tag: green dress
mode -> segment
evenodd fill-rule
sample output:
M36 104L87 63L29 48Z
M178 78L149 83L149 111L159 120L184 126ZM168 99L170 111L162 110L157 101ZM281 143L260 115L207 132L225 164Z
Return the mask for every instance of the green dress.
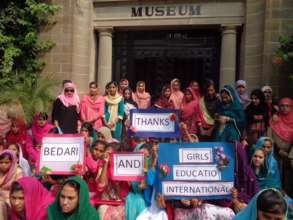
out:
M58 194L53 204L49 206L48 211L47 220L99 220L99 217L97 212L95 208L91 206L89 198L89 193L88 188L86 184L80 177L76 176L74 177L68 178L63 185L63 186L69 181L73 181L77 183L80 187L79 198L79 205L75 212L70 215L66 215L61 212L61 209L59 203L60 191Z

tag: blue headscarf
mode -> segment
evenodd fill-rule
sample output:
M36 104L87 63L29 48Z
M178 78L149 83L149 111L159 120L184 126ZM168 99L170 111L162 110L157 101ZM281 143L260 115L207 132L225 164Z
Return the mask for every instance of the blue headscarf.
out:
M222 92L224 91L228 93L232 100L232 102L228 105L220 105L219 110L218 108L217 113L221 116L226 116L228 117L232 120L226 123L224 131L220 132L218 127L215 130L215 140L218 141L229 141L231 142L240 140L241 134L245 127L245 115L242 104L240 102L237 96L237 94L235 90L232 86L228 85L225 85L223 89L220 91Z
M265 174L265 178L261 180L260 184L261 189L268 188L276 188L280 189L281 187L281 182L279 169L278 164L273 155L274 150L273 148L271 152L266 154L265 164L267 173ZM268 140L272 143L272 147L273 145L273 140L269 137L260 137L255 146L255 150L254 152L259 149L263 148L265 141Z
M233 219L234 220L257 220L257 202L258 198L264 191L269 190L273 190L280 193L280 194L282 193L277 190L272 188L268 189L266 189L262 190L255 195L249 203L247 207L238 213ZM286 212L286 216L284 220L287 220L287 214ZM286 199L284 197L285 202L287 203Z

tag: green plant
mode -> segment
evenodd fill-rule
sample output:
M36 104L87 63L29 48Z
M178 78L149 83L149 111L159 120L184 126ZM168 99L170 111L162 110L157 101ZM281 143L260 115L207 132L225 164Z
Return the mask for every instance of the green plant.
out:
M59 82L52 80L52 78L43 76L38 78L36 82L32 84L31 80L26 80L22 83L16 84L13 88L6 86L8 87L3 88L1 94L0 99L0 103L3 104L13 103L21 105L24 111L25 120L30 125L32 121L34 116L37 112L47 112L49 109L51 104L55 97L52 94L52 88L56 86Z
M279 47L275 52L273 58L273 63L277 65L285 64L283 63L293 64L293 35L289 36L281 36L279 39L280 46Z

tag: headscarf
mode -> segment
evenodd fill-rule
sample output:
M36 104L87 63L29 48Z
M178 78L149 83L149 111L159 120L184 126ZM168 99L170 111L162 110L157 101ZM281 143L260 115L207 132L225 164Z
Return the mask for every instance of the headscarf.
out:
M12 157L11 165L2 182L0 182L0 188L10 188L10 186L14 180L15 175L17 175L17 169L18 165L17 163L17 159L13 151L9 150L5 150L1 152L0 155L1 156L5 154L5 155L9 155L11 159Z
M249 165L246 154L245 150L244 150L242 145L238 142L236 145L236 154L235 175L235 187L238 191L238 198L242 201L246 203L248 203L252 198L259 190L257 179L252 169Z
M116 124L116 121L118 117L118 112L119 104L123 99L123 98L117 91L116 94L113 96L112 96L109 94L106 96L105 97L106 104L108 105L108 111L110 116L108 122L112 122L112 123ZM115 130L116 126L115 126L111 129L114 130Z
M232 100L230 104L228 105L221 104L217 112L218 114L222 116L226 116L232 119L232 122L227 124L227 126L232 125L233 127L234 133L235 133L233 138L235 138L237 133L238 139L238 141L240 137L245 126L245 116L244 111L242 105L237 98L237 96L236 92L233 87L229 85L225 85L221 92L224 91L228 93ZM233 132L230 129L229 133Z
M238 94L240 101L242 104L245 110L249 104L250 104L251 100L247 92L243 93L245 94L239 94L238 92ZM236 90L239 86L243 86L245 89L247 86L246 81L242 80L238 80L236 83Z
M267 127L269 123L269 116L267 103L265 101L265 97L263 92L259 89L256 89L251 92L251 99L253 95L257 97L260 101L260 102L257 106L253 104L253 102L250 103L246 110L246 115L248 124L250 124L254 122L254 116L257 115L261 115L263 116L263 120L266 126Z
M124 98L124 103L128 103L136 107L137 109L137 104L133 99L133 92L131 88L130 87L126 87L123 91L122 93ZM130 91L130 95L131 94L129 99L125 99L125 93L126 91Z
M119 141L113 138L112 135L111 130L107 127L104 126L102 127L98 130L98 133L101 133L104 137L106 142L109 143L115 143L119 142Z
M271 87L267 85L266 85L264 86L263 86L261 90L263 91L261 92L264 92L268 90L272 92L273 92Z
M139 92L137 88L135 93L132 93L132 97L135 102L136 102L139 109L145 109L150 107L150 105L151 97L149 93L144 90L143 92ZM145 86L145 83L141 81L137 83L137 87L140 85L138 84L144 83Z
M18 161L19 165L22 169L24 177L25 176L30 176L31 174L31 168L27 160L24 158L21 146L18 144L14 144L17 145L19 152L19 156Z
M200 90L198 89L194 89L192 86L192 82L191 82L187 89L189 89L191 91L194 98L196 101L196 99L199 100L201 95L200 92Z
M62 189L64 186L69 181L73 181L79 185L80 186L79 193L79 204L77 209L69 216L65 214L62 213L61 208L59 203L59 199L61 194L61 190L58 194L53 204L49 206L48 211L48 216L47 220L66 220L99 220L99 216L96 210L91 206L89 196L89 192L87 184L79 177L77 176L73 176L75 177L68 178L63 184Z
M265 160L267 171L265 179L262 179L260 184L261 188L279 188L280 190L281 186L280 172L279 170L278 163L274 157L273 153L274 151L274 146L269 154L266 154ZM267 140L271 142L273 147L273 140L269 137L260 137L255 146L255 150L263 148L265 141Z
M72 83L72 82L68 82L64 84L63 90L61 94L58 97L63 104L63 105L67 107L72 106L76 106L77 111L79 114L79 107L80 101L75 84ZM67 97L65 94L65 90L67 89L70 88L74 89L74 93L72 97Z
M174 105L172 100L169 98L171 97L167 98L165 97L164 94L167 89L170 89L171 91L171 87L168 85L164 85L166 86L163 86L161 93L161 95L157 101L155 102L155 106L159 108L170 109L174 109Z
M7 134L6 139L7 143L14 143L21 144L21 145L24 149L27 138L27 131L26 126L24 120L20 119L16 119L16 120L12 122L16 126L20 129L19 130L17 134L14 134L11 129Z
M36 178L32 177L23 177L17 181L20 185L22 188L24 193L25 213L25 219L28 220L46 220L47 216L47 209L50 204L54 201L54 197L47 190ZM12 216L12 220L18 220L19 218L17 216L13 211Z
M280 193L280 194L282 193L277 190L272 188L268 189L266 189L262 190L255 195L249 203L247 207L237 214L233 219L234 220L256 220L258 219L257 214L258 214L257 203L258 197L264 192L268 190L273 190ZM287 218L283 219L286 220ZM286 201L285 198L284 200Z
M33 121L32 128L32 132L33 138L34 140L36 145L41 144L42 142L43 137L48 134L50 130L54 128L55 127L47 122L49 121L46 121L45 125L42 127L39 126L37 120L38 122L39 116L39 114L36 114Z
M171 87L171 93L170 100L172 100L174 105L175 109L180 109L181 104L184 96L183 92L179 90L177 91L176 92L173 88L173 86L175 82L179 82L180 83L179 79L176 78L172 80L170 85Z
M193 96L193 93L191 89L189 88L187 88L186 91L189 91L192 95L192 100L189 102L187 102L185 95L184 97L181 106L181 117L183 120L192 119L190 118L194 115L198 116L200 114L199 103L197 99Z
M276 121L275 122L272 118L270 121L270 125L273 131L284 141L290 144L293 144L293 104L292 99L288 98L282 98L279 103L279 106L284 104L292 106L291 107L291 111L286 115L282 114L282 113L280 110L278 113L278 120Z

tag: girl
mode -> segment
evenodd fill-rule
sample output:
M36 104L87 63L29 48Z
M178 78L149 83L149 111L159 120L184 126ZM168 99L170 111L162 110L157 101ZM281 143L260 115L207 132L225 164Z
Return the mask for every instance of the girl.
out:
M217 141L223 141L232 142L240 140L245 123L245 115L241 104L238 100L235 90L231 86L227 85L221 90L221 96L222 102L217 112L216 118L215 139Z
M53 105L52 117L52 121L60 127L61 131L65 134L73 134L77 133L78 122L80 109L79 106L80 103L76 87L72 82L66 82L64 85L62 93L58 96Z
M236 88L238 95L240 99L241 104L242 104L244 109L246 109L248 105L249 105L251 101L248 94L246 90L247 88L246 81L242 80L238 80L236 83Z
M12 151L8 150L4 150L0 155L0 219L8 219L8 214L7 210L9 204L9 193L13 182L19 179L23 176L22 170L18 167L17 162L16 156L15 155Z
M136 92L132 94L132 97L135 102L136 102L139 109L146 109L150 107L151 105L151 97L149 93L145 91L145 82L143 81L138 81L136 85Z
M199 117L200 113L198 102L193 95L192 91L190 89L186 89L184 95L183 101L180 108L181 112L180 119L181 117L181 122L187 125L188 131L191 134L197 134L198 132L198 125L201 121Z
M284 220L286 219L287 211L287 205L286 201L283 196L278 190L274 189L265 189L256 194L245 209L238 213L233 220L258 220L275 219Z
M90 204L88 188L85 182L79 177L75 176L67 179L63 184L61 190L58 194L53 204L49 206L48 210L48 214L47 220L61 220L65 219L70 220L99 220L99 217L95 209Z
M97 131L100 127L102 127L104 111L105 102L104 97L99 94L99 90L98 86L96 82L91 82L89 85L89 95L85 95L82 100L80 106L80 114L82 122L86 122L90 123Z
M262 91L258 89L251 91L251 103L247 108L245 112L246 113L247 123L247 127L248 139L250 144L255 144L258 139L262 136L264 136L267 130L269 121L269 115L267 105L265 102L265 97Z
M258 182L260 189L262 189L266 188L266 184L268 169L266 162L266 153L264 149L262 148L258 148L260 149L256 149L252 156L251 161L251 166L254 172Z
M8 146L8 150L10 150L15 153L17 160L18 165L21 167L24 176L30 176L32 174L30 166L28 162L23 156L21 147L17 144L9 144Z
M180 107L182 103L184 95L184 94L180 89L181 83L180 85L180 80L176 78L172 80L170 85L171 89L171 93L170 100L172 100L175 109L180 109Z
M155 102L154 106L158 108L169 109L174 109L175 107L173 101L170 99L171 95L171 87L168 85L164 85L166 86L163 86L160 98Z
M97 135L96 132L90 123L86 122L87 123L83 123L80 130L80 133L84 136L85 140L85 146L86 146L88 150L96 140L97 139Z
M40 220L47 220L47 208L54 200L53 196L49 193L37 179L32 177L24 177L13 183L11 187L10 194L10 202L12 210L12 220L31 220L35 219Z
M106 102L104 117L104 123L112 132L113 138L119 140L121 139L122 127L122 122L124 114L124 104L123 97L119 95L118 90L118 86L116 82L113 81L107 84L108 91L108 95L105 98L105 104Z

